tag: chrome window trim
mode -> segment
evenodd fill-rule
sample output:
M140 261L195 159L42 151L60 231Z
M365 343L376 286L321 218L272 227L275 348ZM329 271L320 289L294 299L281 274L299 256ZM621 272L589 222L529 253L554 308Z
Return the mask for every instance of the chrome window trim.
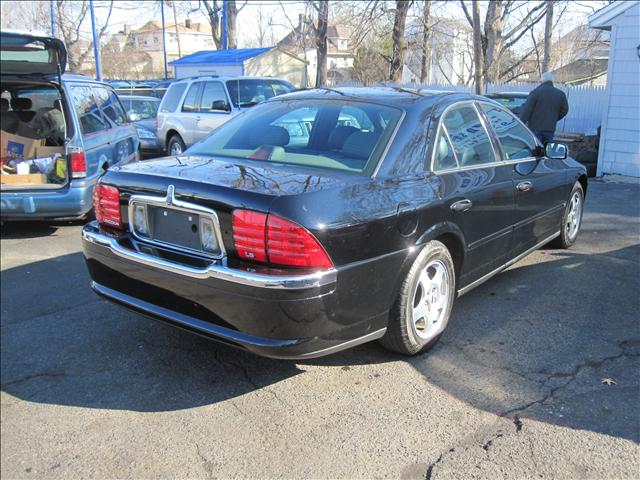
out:
M460 171L466 171L505 165L513 165L537 160L537 157L526 157L521 159L509 160L502 160L502 156L500 156L500 160L496 160L495 162L478 165L438 170L434 170L436 148L434 139L434 147L432 150L430 162L430 172L436 175L447 174ZM483 100L465 100L451 104L446 107L439 118L438 125L435 135L436 140L443 125L443 119L448 112L454 107L470 103L486 103L492 106L497 106L505 111L505 109L491 102ZM513 116L529 131L528 127L522 123L523 122L510 112L507 112ZM540 144L533 134L537 145L541 145ZM486 132L488 128L483 124ZM480 116L482 121L484 117Z
M538 139L517 115L514 114L506 108L496 102L492 102L485 100L475 100L479 104L483 103L502 110L513 117L524 127L527 132L529 132L534 140L534 143L538 146L544 147ZM531 158L530 156L526 158ZM498 140L499 143L499 139Z
M385 147L379 158L378 162L371 175L371 178L375 178L380 170L382 165L386 158L391 146L395 140L396 137L401 125L406 117L406 111L397 107L390 107L401 111L401 116L396 125L393 132L389 138Z
M214 210L192 203L176 199L173 185L169 185L166 197L161 197L142 195L132 195L129 200L128 209L128 216L129 230L133 237L142 242L171 248L198 254L198 255L214 259L220 259L226 256L226 252L223 240L218 217ZM191 213L203 216L209 217L214 227L214 232L220 249L220 253L216 255L211 254L203 250L199 250L153 239L138 235L134 227L134 208L135 204L140 204L149 205ZM150 226L147 217L147 223L150 228Z

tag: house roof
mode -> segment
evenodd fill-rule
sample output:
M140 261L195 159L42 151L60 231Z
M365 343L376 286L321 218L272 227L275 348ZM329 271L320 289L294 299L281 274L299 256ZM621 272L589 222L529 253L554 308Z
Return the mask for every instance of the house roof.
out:
M589 27L607 30L611 30L611 25L614 19L621 14L640 3L640 0L631 0L623 1L617 0L601 9L588 17Z
M241 64L246 60L260 55L275 48L276 47L268 47L264 48L246 48L240 49L212 50L200 51L180 58L169 63L170 66L183 65L206 64L228 65Z
M557 69L552 72L555 76L555 82L560 83L570 84L577 83L582 83L599 77L607 72L608 59L579 59L571 63Z
M203 34L208 35L211 33L206 31L202 24L198 23L192 23L190 28L184 24L178 23L178 32L180 33ZM150 21L138 29L135 30L131 33L146 33L150 32L161 31L162 27L160 22ZM165 24L165 31L169 33L175 33L175 24Z

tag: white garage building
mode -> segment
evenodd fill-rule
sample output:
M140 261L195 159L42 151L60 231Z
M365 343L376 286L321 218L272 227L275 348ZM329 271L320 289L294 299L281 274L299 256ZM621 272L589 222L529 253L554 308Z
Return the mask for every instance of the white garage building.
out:
M602 124L597 174L619 174L640 177L640 1L616 1L598 11L589 17L589 25L593 28L611 31L610 39L611 43L608 67L607 94L607 108Z

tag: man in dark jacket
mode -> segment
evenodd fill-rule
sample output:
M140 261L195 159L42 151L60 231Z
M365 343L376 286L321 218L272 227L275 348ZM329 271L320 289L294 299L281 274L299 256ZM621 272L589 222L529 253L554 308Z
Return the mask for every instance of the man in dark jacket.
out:
M557 122L566 116L568 112L568 104L566 96L563 92L553 86L553 75L549 72L544 72L541 77L542 83L533 90L529 94L520 116L521 120L529 127L543 144L553 140Z

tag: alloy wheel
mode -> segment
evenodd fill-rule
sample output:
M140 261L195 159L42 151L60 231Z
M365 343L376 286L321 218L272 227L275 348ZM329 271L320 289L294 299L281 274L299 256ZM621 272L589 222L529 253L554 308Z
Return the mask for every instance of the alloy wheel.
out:
M449 271L443 262L439 260L431 260L423 270L416 284L413 298L411 315L413 331L421 340L430 340L444 330L446 326L446 315L452 295L449 285Z

